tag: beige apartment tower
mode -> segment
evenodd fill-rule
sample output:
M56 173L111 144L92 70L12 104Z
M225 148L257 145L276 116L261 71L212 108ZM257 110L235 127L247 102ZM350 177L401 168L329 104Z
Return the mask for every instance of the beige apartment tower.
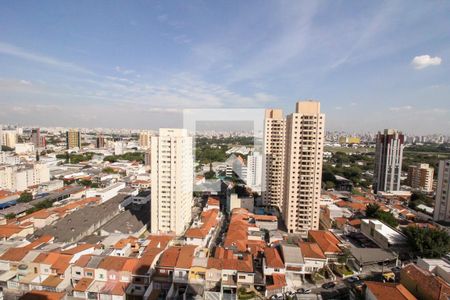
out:
M319 227L319 220L323 151L325 119L325 115L320 112L320 102L314 101L304 101L296 103L296 111L288 116L286 120L285 155L284 178L284 187L282 213L288 232L299 234L306 238L309 230L317 230Z
M434 168L430 167L429 164L418 164L416 165L409 166L408 171L408 175L407 179L409 186L414 189L420 190L426 192L433 192L433 182Z
M193 203L193 170L192 137L188 136L187 130L183 129L171 129L163 128L159 130L159 136L151 136L151 175L152 189L151 198L151 233L160 233L173 232L178 235L182 234L185 230L191 219L191 210Z
M81 148L81 135L80 131L72 129L69 129L66 133L66 145L67 149L77 148Z
M265 113L264 136L264 168L265 172L264 177L265 185L264 183L262 195L265 205L278 206L281 210L284 190L283 188L285 155L285 121L282 109L267 109Z
M142 148L146 149L150 148L151 140L151 133L148 131L141 131L139 135L139 146Z

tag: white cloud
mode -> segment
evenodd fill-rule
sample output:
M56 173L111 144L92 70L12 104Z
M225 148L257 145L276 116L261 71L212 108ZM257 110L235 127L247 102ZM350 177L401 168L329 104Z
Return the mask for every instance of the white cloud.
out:
M413 107L409 105L405 105L407 106L394 107L390 107L389 110L392 111L396 112L401 111L408 111L413 109Z
M419 70L431 66L436 66L441 64L442 60L439 56L432 57L429 55L421 55L419 56L414 57L411 63L414 68Z
M90 71L75 64L57 59L47 56L35 53L16 46L11 44L0 42L0 53L35 62L43 64L65 70L72 71L89 74L94 74Z

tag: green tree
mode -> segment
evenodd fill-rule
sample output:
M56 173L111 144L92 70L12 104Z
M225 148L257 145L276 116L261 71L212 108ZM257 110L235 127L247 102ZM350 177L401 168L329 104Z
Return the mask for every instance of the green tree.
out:
M9 213L5 215L5 218L9 220L10 219L12 219L16 217L17 216L13 213Z
M29 202L33 200L33 195L29 192L22 192L18 200L16 201L20 203L25 203Z
M398 226L398 222L397 220L392 213L388 212L381 211L379 210L376 215L376 218L388 225L392 227L396 227Z
M365 211L366 217L370 218L374 218L376 217L378 212L380 208L380 206L376 203L369 203L366 208L366 213Z
M444 255L450 251L450 238L446 231L438 229L424 228L414 226L412 227L407 227L403 229L403 233L407 236L408 242L412 249L415 254L421 257L430 258L438 258Z
M109 174L117 174L117 171L110 167L107 167L103 169L102 172Z

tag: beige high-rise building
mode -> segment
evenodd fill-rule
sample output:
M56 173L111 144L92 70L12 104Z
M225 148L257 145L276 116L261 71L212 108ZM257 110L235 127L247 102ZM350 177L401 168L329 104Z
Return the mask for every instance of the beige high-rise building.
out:
M4 131L0 131L2 135L2 140L1 138L2 144L0 145L6 146L10 148L15 148L17 140L17 131L15 130L2 130Z
M437 221L441 221L450 222L450 160L442 160L439 164L439 169L438 174L436 195L435 197L434 220Z
M139 146L142 148L146 149L150 148L151 140L151 133L148 131L141 131L139 135Z
M189 137L186 129L169 129L163 128L159 130L159 136L152 136L151 141L151 179L152 183L151 204L151 233L168 232L174 232L178 235L183 233L191 218L191 211L193 203L193 168L192 137Z
M284 180L284 186L282 214L289 233L297 233L306 238L308 230L317 230L319 227L321 184L323 153L325 119L325 115L320 112L320 102L314 101L304 101L296 103L296 111L287 117L286 122L286 128Z
M66 148L68 149L77 148L81 148L81 135L80 131L72 129L69 129L66 133Z
M434 168L430 167L429 164L418 164L416 165L409 166L408 171L408 175L407 179L408 183L413 189L417 189L426 192L432 192L433 188L433 182Z
M264 136L264 157L265 155L264 168L265 172L264 177L265 185L264 183L262 195L265 205L270 205L279 207L281 209L282 205L284 188L283 190L285 154L285 121L282 109L267 109L265 113Z

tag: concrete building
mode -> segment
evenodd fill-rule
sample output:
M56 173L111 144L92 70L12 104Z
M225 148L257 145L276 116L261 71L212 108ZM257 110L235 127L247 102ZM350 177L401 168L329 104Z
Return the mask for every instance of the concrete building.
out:
M384 249L389 250L399 251L403 249L407 246L407 240L406 236L390 227L378 220L372 219L361 219L361 232L366 236L372 240L379 246Z
M430 167L429 164L416 164L418 165L413 165L409 167L407 180L408 184L411 188L420 190L426 192L433 192L433 182L434 168Z
M272 205L281 208L283 199L283 178L284 170L285 148L285 120L281 109L269 109L265 111L264 132L264 170L265 174L263 190L262 194L264 203L267 205Z
M164 232L174 232L179 235L184 231L191 218L191 209L193 201L193 166L192 143L192 137L189 137L186 129L171 129L163 128L159 130L159 136L152 136L151 141L151 180L152 184L151 203L151 233Z
M43 148L46 146L46 142L45 137L41 135L40 128L33 128L31 134L31 143L37 148Z
M118 141L114 142L114 155L121 155L125 152L124 151L125 146L123 141Z
M12 148L14 148L17 142L17 134L16 130L2 130L1 132L2 138L1 140L2 144L0 145L5 146Z
M439 167L437 185L436 195L435 199L434 220L437 221L441 221L450 222L450 160L444 160L439 162Z
M376 140L375 167L374 174L374 180L373 187L375 192L381 191L384 192L400 191L400 182L402 165L404 142L404 135L400 132L394 129L385 129L384 133L378 132Z
M139 147L146 149L150 148L151 140L151 133L148 131L141 131L139 135Z
M0 189L4 189L12 191L25 191L28 187L41 184L50 180L50 172L48 166L44 164L37 163L32 165L22 165L4 166L0 167Z
M248 156L247 159L247 175L246 184L254 191L261 191L263 166L263 162L261 154L258 152L254 152Z
M77 148L81 148L81 134L78 130L70 129L66 132L66 148L68 149Z
M105 148L106 144L106 141L104 136L100 135L96 137L96 148L100 149L101 148Z
M286 130L284 180L284 187L282 213L287 228L290 233L297 233L306 238L309 229L317 230L319 227L319 222L322 168L325 119L325 115L320 112L320 102L314 101L305 101L296 103L296 111L287 117L286 124Z

